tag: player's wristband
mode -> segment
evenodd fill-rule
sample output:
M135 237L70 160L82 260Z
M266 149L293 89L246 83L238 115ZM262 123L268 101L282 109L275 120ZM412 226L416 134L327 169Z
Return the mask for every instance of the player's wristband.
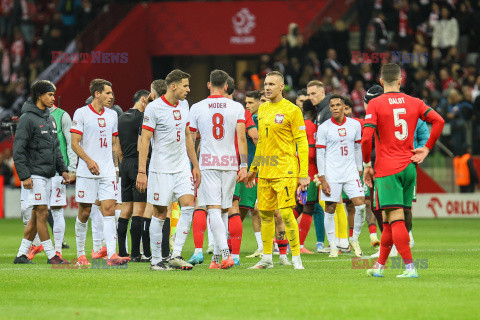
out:
M248 166L248 164L246 163L241 163L240 166L240 168L247 168Z
M363 162L363 166L364 168L368 168L372 167L371 161L367 163Z
M142 171L138 171L138 174L146 174L146 172Z

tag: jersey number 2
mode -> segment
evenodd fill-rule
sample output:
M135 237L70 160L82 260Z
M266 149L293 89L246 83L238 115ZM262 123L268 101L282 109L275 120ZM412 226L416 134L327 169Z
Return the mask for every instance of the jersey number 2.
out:
M213 129L212 130L213 136L216 140L220 140L223 139L224 135L224 119L223 115L219 113L215 113L212 118Z
M405 119L401 119L399 115L406 114L406 109L404 108L396 108L398 109L393 109L394 117L394 121L395 127L401 127L401 131L395 131L395 137L399 140L405 140L408 136L408 125Z

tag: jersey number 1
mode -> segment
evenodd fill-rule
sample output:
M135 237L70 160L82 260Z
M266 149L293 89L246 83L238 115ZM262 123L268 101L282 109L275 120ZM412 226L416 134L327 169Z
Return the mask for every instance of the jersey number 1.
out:
M213 136L216 140L220 140L223 139L224 135L224 119L223 115L219 113L215 113L212 118L213 129L212 130Z
M401 132L395 131L395 137L399 140L405 140L408 136L408 125L405 119L401 119L399 115L406 114L406 109L404 108L396 108L398 109L393 109L394 117L394 121L395 127L401 127Z

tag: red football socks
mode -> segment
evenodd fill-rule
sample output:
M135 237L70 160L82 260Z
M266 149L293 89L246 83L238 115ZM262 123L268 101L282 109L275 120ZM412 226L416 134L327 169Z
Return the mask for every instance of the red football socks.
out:
M370 224L369 226L369 230L370 234L374 234L375 233L376 235L377 229L376 224Z
M302 216L299 225L299 237L300 245L304 245L305 241L310 229L313 217L311 215L307 214L302 214Z
M229 217L229 221L228 226L230 236L231 246L231 254L239 254L242 240L243 227L240 215L238 214L234 214Z
M409 264L413 262L412 258L411 249L409 243L410 240L408 231L407 231L404 220L396 220L391 223L392 234L393 242L395 245L399 254L400 254L403 259L405 265Z
M203 248L204 235L207 225L207 219L206 221L207 212L203 209L196 209L194 212L193 220L192 225L192 229L195 247L199 249Z
M280 256L281 255L283 255L287 254L288 240L289 239L279 240L277 238L277 242L279 249Z
M386 262L390 253L393 244L392 229L389 223L388 222L383 224L383 231L381 236L381 240L380 253L379 258L377 262L382 265L385 265Z

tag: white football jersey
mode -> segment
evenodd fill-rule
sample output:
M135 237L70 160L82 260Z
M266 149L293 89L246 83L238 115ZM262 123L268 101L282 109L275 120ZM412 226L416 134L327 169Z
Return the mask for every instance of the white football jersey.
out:
M325 177L328 183L344 183L349 181L358 179L359 175L355 158L355 143L361 143L361 125L359 121L346 117L342 124L339 124L332 118L326 121L318 127L316 138L316 148L326 148L325 155Z
M75 111L70 132L82 135L80 145L87 155L98 164L100 174L97 176L92 174L88 168L86 162L79 157L76 175L80 177L94 178L107 177L115 177L116 175L112 152L112 137L118 135L118 116L116 112L108 108L104 107L102 113L97 113L91 104L80 108Z
M153 101L148 104L145 110L142 128L153 132L153 136L151 140L152 146L152 153L149 168L149 172L164 173L178 173L186 170L190 170L190 164L186 149L185 138L185 129L188 124L189 106L186 100L180 101L175 105L170 104L163 95L162 97Z
M213 95L193 105L190 111L189 121L191 130L196 131L198 130L201 136L199 165L201 169L232 170L238 170L238 163L237 154L235 146L236 126L239 122L245 123L245 110L241 104L232 100L219 95Z

